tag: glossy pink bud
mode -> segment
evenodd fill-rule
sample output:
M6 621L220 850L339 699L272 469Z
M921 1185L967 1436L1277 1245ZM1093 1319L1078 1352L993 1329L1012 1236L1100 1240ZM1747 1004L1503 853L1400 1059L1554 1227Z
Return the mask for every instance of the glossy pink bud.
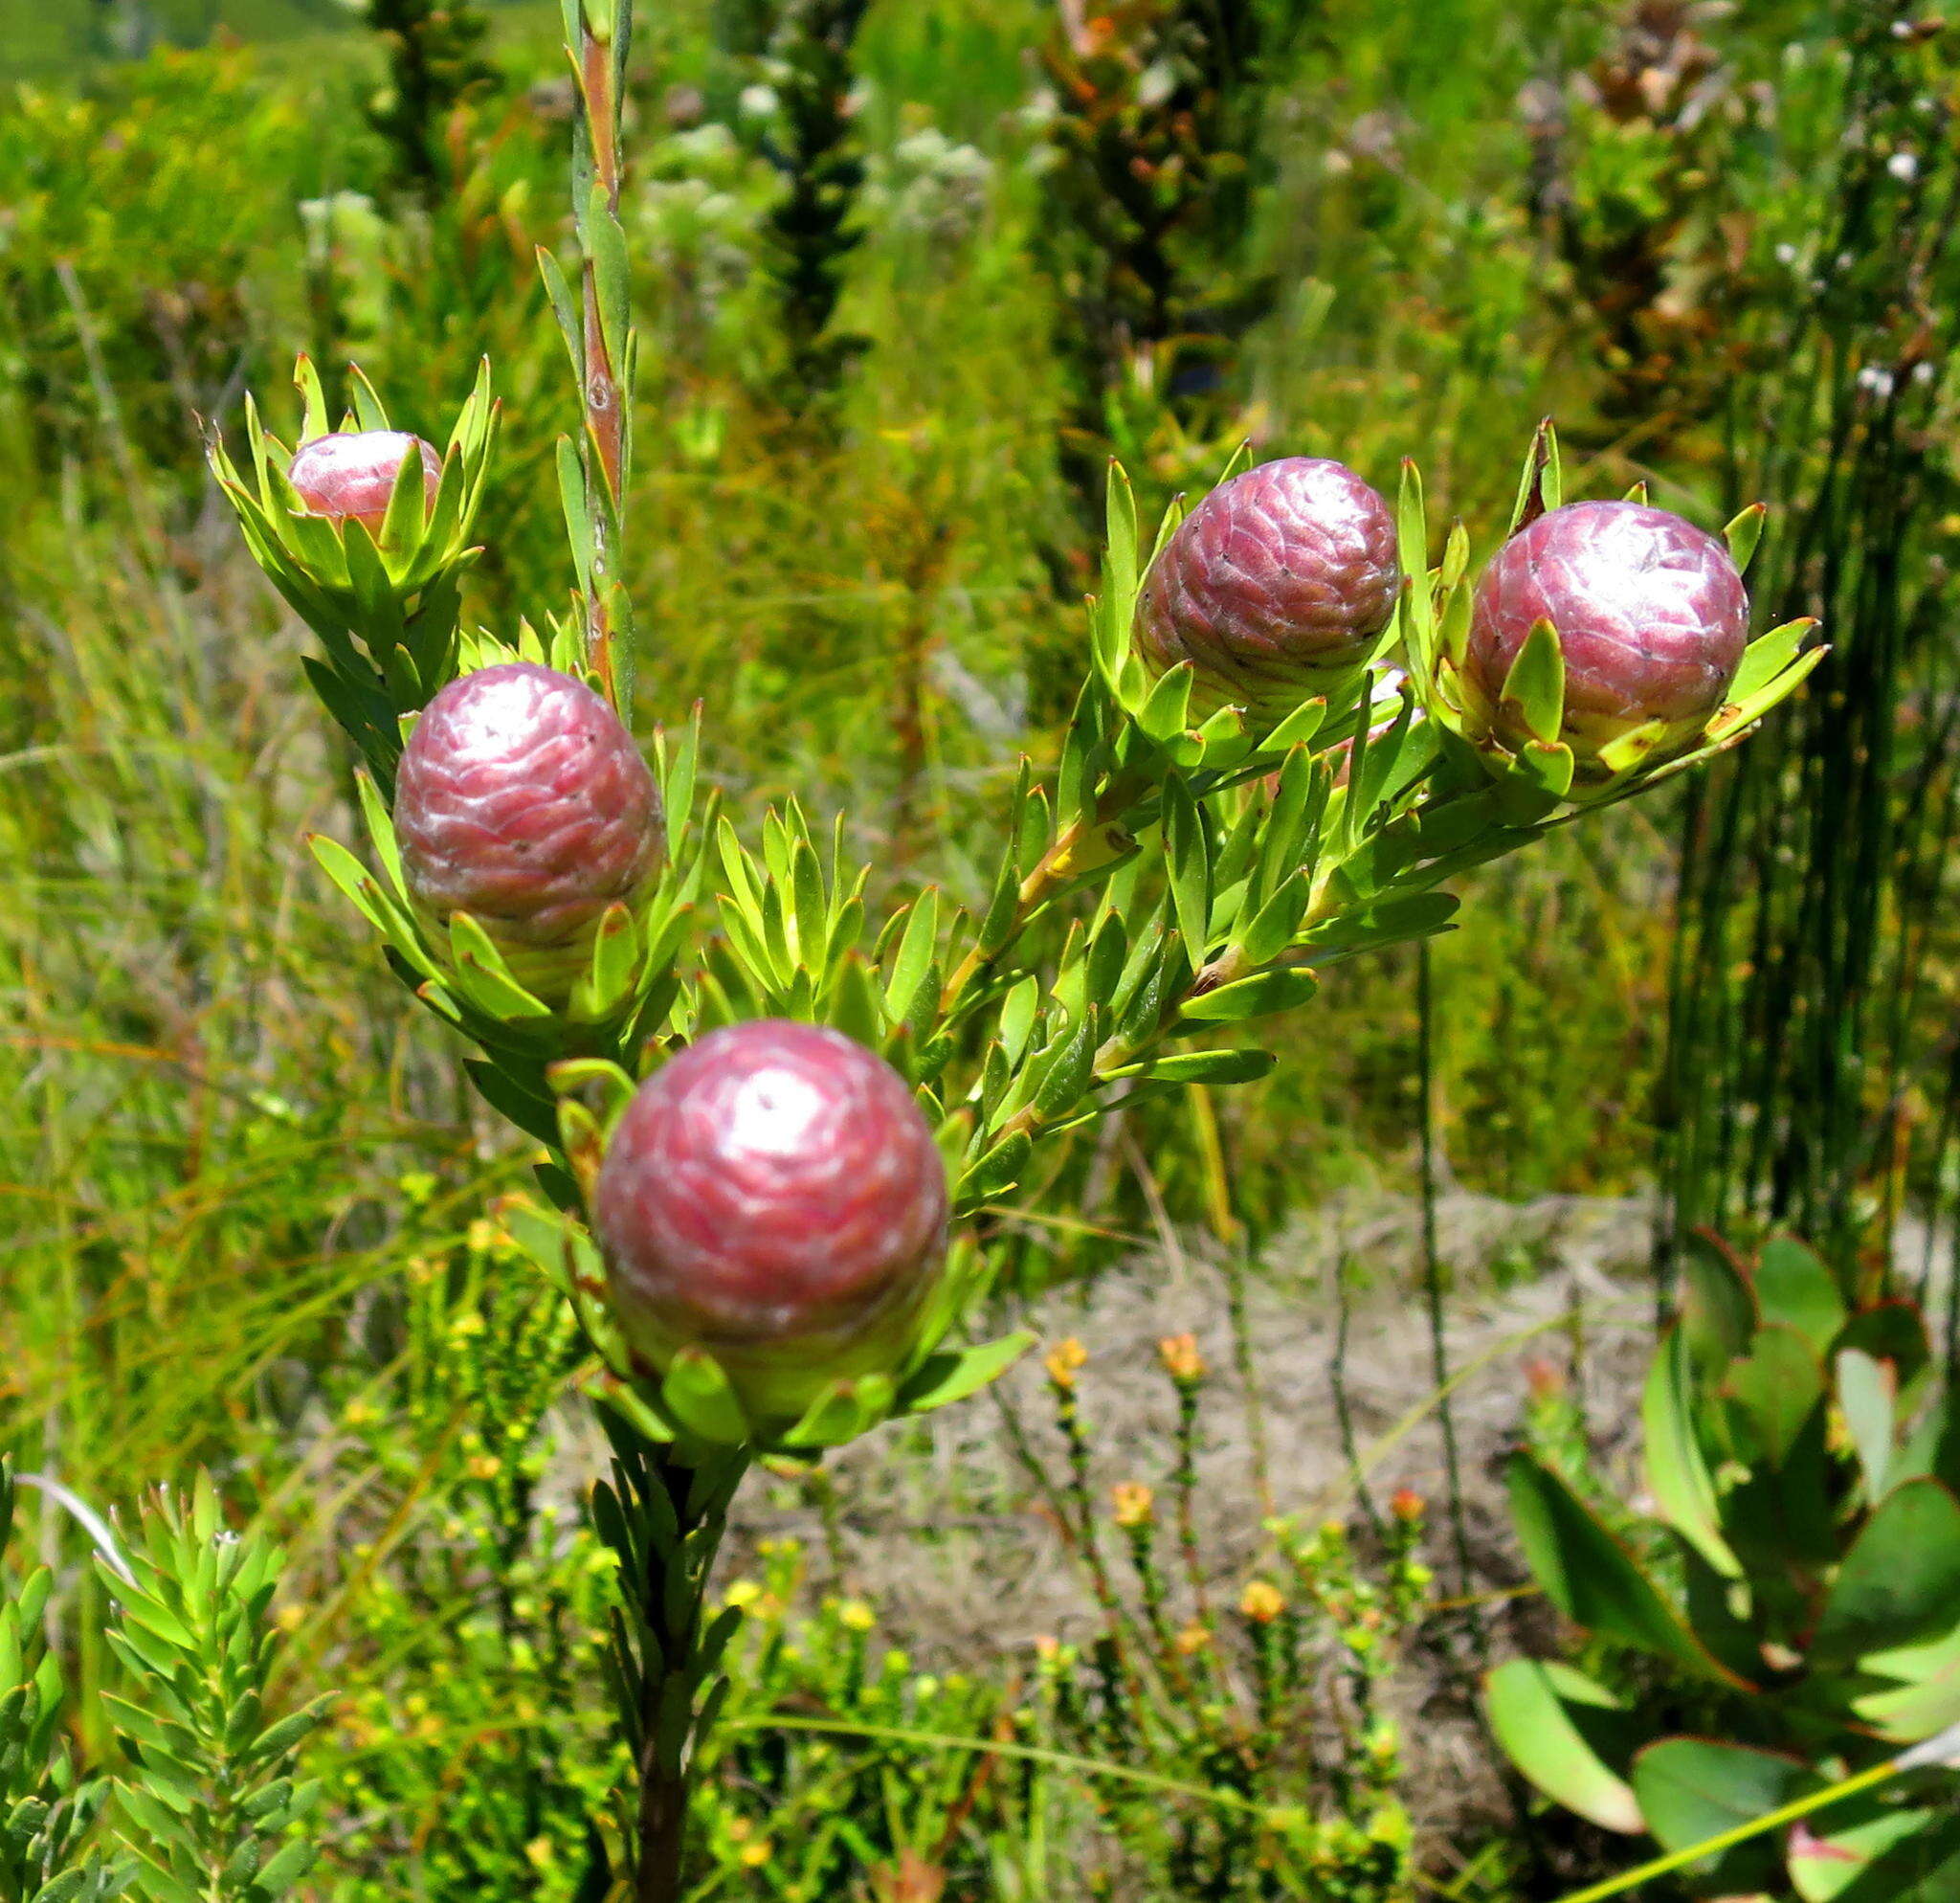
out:
M397 778L394 817L405 878L416 905L440 928L455 911L469 912L499 945L519 979L549 1002L561 1001L586 969L597 925L611 904L633 901L657 870L665 845L659 793L641 754L610 705L581 681L543 666L518 661L468 673L442 689L422 712L405 750Z
M412 435L390 431L338 433L304 441L294 454L288 474L292 484L308 512L342 522L359 522L378 538L402 463L412 452L420 455L424 477L425 514L433 509L440 480L442 459L431 443Z
M903 1079L877 1055L834 1030L777 1019L719 1028L672 1060L642 1086L618 1125L599 1175L594 1213L619 1322L638 1353L662 1369L679 1348L696 1343L714 1354L757 1421L793 1422L832 1379L890 1370L903 1354L946 1257L948 1219L947 1176L931 1130Z
M1288 458L1245 471L1204 498L1177 529L1147 575L1139 603L1135 631L1141 655L1159 673L1188 659L1195 668L1194 704L1203 709L1239 704L1262 715L1280 715L1369 658L1393 616L1401 583L1395 525L1384 499L1348 467L1328 459Z
M1634 728L1657 721L1667 728L1649 757L1658 760L1683 750L1721 707L1748 641L1749 605L1741 576L1724 543L1676 515L1631 502L1576 503L1541 516L1504 545L1482 574L1475 594L1464 666L1474 687L1488 705L1498 737L1516 747L1530 737L1514 711L1499 705L1509 668L1536 621L1548 620L1558 633L1567 672L1563 737L1583 765L1596 763L1600 749Z

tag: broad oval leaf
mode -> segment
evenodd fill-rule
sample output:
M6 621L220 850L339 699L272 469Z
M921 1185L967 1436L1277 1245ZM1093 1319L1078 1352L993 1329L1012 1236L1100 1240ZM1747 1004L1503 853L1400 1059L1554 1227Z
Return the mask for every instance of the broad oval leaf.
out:
M1527 1562L1553 1605L1576 1625L1674 1662L1696 1677L1734 1686L1742 1682L1707 1651L1640 1567L1562 1478L1528 1453L1519 1452L1509 1462L1506 1474L1515 1523Z
M1569 1667L1516 1658L1494 1669L1485 1680L1486 1710L1494 1738L1520 1772L1548 1798L1602 1827L1624 1834L1638 1834L1646 1828L1633 1787L1606 1760L1622 1755L1620 1733L1629 1751L1634 1741L1634 1721L1608 1690Z

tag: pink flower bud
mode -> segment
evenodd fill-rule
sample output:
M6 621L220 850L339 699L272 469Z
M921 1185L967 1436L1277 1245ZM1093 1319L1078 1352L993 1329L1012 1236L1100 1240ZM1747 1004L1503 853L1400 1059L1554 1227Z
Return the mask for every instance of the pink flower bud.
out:
M1194 705L1240 705L1265 716L1282 714L1340 674L1367 660L1392 618L1401 584L1395 524L1384 499L1348 467L1328 459L1289 457L1245 471L1206 497L1179 526L1147 575L1139 604L1135 631L1143 659L1159 673L1188 659L1195 668Z
M657 871L664 851L664 826L657 788L637 748L608 704L579 680L539 665L518 661L463 675L439 692L420 716L405 750L397 779L394 817L406 882L415 902L438 927L457 911L468 912L499 945L519 979L549 1002L561 1001L586 969L598 921L614 901L631 902Z
M442 459L431 443L410 434L389 431L337 433L304 441L294 454L288 474L290 481L308 512L341 522L359 522L378 538L401 466L411 453L419 451L424 474L425 514L433 509L440 480Z
M1687 746L1722 705L1748 642L1749 605L1740 574L1723 542L1668 512L1630 502L1576 503L1541 516L1505 544L1483 573L1476 591L1464 666L1472 683L1488 705L1498 737L1516 747L1530 737L1515 711L1499 705L1509 668L1536 621L1549 620L1558 634L1567 670L1563 737L1583 765L1596 762L1600 749L1637 727L1659 721L1668 729L1649 758L1662 759Z
M607 1259L613 1306L629 1340L659 1369L682 1347L696 1343L713 1354L757 1421L793 1422L830 1380L891 1369L902 1355L946 1256L949 1207L946 1171L931 1131L904 1080L877 1055L832 1029L766 1019L719 1028L672 1060L642 1086L619 1123L598 1177L594 1223Z

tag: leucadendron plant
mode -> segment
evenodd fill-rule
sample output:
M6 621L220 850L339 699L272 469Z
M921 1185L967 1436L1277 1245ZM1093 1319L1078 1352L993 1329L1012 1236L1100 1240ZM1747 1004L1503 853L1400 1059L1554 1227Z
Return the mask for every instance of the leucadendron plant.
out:
M1682 1879L1697 1895L1793 1894L1809 1903L1925 1903L1952 1893L1960 1845L1949 1796L1960 1707L1960 1417L1919 1306L1871 1277L1844 1278L1794 1239L1771 1238L1752 1262L1700 1235L1686 1255L1684 1302L1656 1353L1643 1393L1644 1496L1631 1505L1561 1422L1554 1394L1508 1470L1514 1518L1528 1564L1553 1608L1585 1637L1570 1659L1508 1661L1488 1678L1488 1713L1498 1743L1526 1778L1559 1804L1609 1830L1651 1837L1677 1858L1734 1831L1739 1842L1688 1859Z
M249 480L219 447L212 461L266 570L323 643L308 675L359 752L368 861L323 838L314 849L418 998L476 1049L466 1067L486 1099L540 1147L536 1195L501 1206L506 1232L570 1302L591 1349L584 1377L614 1451L591 1515L618 1561L612 1680L638 1778L621 1796L606 1854L639 1903L681 1895L690 1767L714 1720L734 1611L708 1616L708 1582L731 1497L758 1455L811 1461L887 1421L958 1401L1008 1367L1027 1340L969 1341L989 1283L991 1219L1036 1199L1058 1138L1144 1096L1256 1079L1273 1064L1249 1026L1308 1001L1326 964L1448 928L1451 878L1736 741L1815 664L1800 623L1741 647L1740 601L1753 512L1721 543L1636 502L1563 510L1555 441L1535 444L1496 587L1470 591L1468 531L1454 528L1436 566L1413 467L1393 506L1340 464L1283 462L1242 475L1144 544L1124 472L1111 469L1102 585L1088 613L1080 693L1048 768L1020 762L986 889L912 888L887 909L864 866L793 801L762 815L727 814L702 771L700 719L633 743L633 607L620 582L637 359L618 205L626 0L566 0L566 34L580 90L573 267L541 257L577 378L586 427L557 457L575 582L571 613L499 635L462 626L460 606L498 418L482 381L438 459L394 428L358 379L354 414L335 431L303 362L304 440L289 452L248 413Z

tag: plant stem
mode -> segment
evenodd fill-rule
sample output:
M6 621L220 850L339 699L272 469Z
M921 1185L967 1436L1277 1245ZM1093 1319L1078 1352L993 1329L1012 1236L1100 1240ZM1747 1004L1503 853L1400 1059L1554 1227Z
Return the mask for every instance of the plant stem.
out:
M748 1464L746 1450L685 1449L655 1444L609 1414L601 1414L613 1452L611 1483L594 1487L590 1506L595 1529L619 1560L612 1637L613 1680L621 1724L636 1763L636 1787L623 1825L634 1903L679 1903L682 1895L691 1774L719 1701L719 1657L736 1619L726 1611L711 1623L705 1619L707 1587L725 1527L727 1510Z
M632 0L613 0L610 33L595 32L592 8L580 8L576 39L568 39L583 107L575 130L572 186L574 222L582 257L582 312L572 352L579 368L580 405L584 427L581 458L590 539L590 570L580 596L588 662L624 719L632 715L634 668L632 614L623 580L624 522L631 465L631 414L635 349L626 278L626 245L619 220L625 66L632 34Z

